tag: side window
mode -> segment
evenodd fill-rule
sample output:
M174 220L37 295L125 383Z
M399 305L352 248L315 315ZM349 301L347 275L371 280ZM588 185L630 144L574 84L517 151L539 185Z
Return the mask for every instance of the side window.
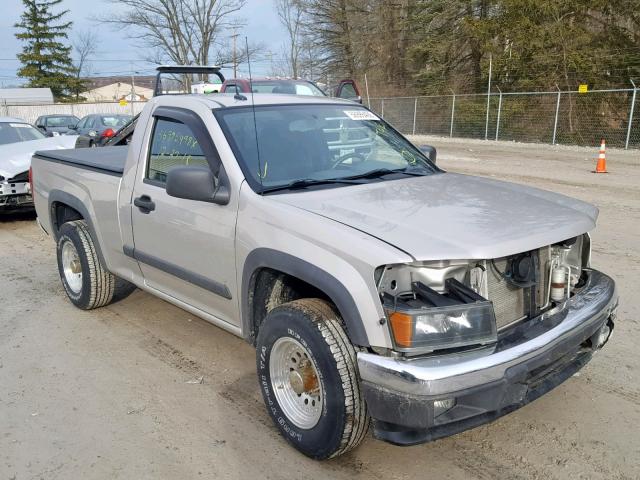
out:
M166 183L167 172L172 168L178 166L194 166L198 167L209 166L205 156L194 134L188 126L178 121L165 118L157 118L153 131L149 156L145 178L155 182Z
M236 85L234 84L227 84L225 87L225 93L235 93L236 87Z
M347 83L342 86L339 96L341 97L339 98L344 98L349 99L357 97L357 94L355 90L353 85L351 83Z

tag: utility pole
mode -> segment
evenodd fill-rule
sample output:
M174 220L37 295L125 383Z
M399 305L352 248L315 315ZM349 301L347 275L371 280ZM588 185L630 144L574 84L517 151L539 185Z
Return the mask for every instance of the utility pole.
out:
M490 105L491 86L492 68L492 54L490 54L489 61L489 75L488 84L487 103L486 112L485 135L485 140L489 139L488 138L489 113Z
M233 45L233 78L237 78L237 51L236 40L238 36L237 30L234 29L234 34L232 35Z
M274 53L270 50L265 53L265 54L269 59L270 71L269 75L271 76L275 76L274 73L273 57Z
M137 72L134 72L133 67L133 62L130 62L131 70L131 111L132 117L134 114L134 102L136 98L135 87L135 79L134 74Z

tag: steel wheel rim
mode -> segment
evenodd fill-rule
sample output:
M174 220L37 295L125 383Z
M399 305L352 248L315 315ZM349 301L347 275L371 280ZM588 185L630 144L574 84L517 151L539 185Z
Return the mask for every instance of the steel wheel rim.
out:
M311 429L317 424L321 417L324 399L324 394L316 366L308 350L298 341L289 337L281 337L274 343L270 356L269 366L272 388L279 405L285 415L293 424L302 429Z
M80 259L77 250L71 241L65 241L62 247L61 258L62 256L62 267L66 282L69 288L76 294L80 293L82 286L82 272Z

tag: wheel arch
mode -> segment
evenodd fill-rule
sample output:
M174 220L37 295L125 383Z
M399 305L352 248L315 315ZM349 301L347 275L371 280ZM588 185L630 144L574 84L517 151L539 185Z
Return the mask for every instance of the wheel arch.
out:
M275 250L267 248L259 248L252 251L246 258L243 269L241 288L241 308L243 337L250 343L254 345L262 318L257 318L254 299L254 294L256 290L256 283L261 273L266 270L285 275L290 279L299 281L317 292L319 296L331 301L338 310L344 322L347 333L351 342L355 345L366 347L370 346L361 316L354 299L345 285L332 275L319 267L294 256Z
M60 227L65 223L75 220L85 220L94 241L93 242L100 260L106 265L105 259L103 255L93 223L90 215L86 207L80 199L66 192L59 190L53 190L49 192L48 204L51 227L51 233L55 241L58 241Z

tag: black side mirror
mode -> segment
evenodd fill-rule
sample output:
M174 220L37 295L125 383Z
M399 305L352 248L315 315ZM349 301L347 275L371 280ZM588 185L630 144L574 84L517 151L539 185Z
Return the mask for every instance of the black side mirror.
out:
M209 168L205 167L174 167L167 173L166 184L166 192L170 196L192 200L209 202L224 205L228 204L230 199L230 193L227 179L223 169L221 169L218 182Z
M362 97L359 95L357 96L353 99L353 100L358 103L361 104L363 103Z
M68 129L75 130L77 127L78 126L74 124L70 124L69 126L68 124Z
M430 145L423 145L419 146L420 151L434 164L436 164L437 152L436 148Z

